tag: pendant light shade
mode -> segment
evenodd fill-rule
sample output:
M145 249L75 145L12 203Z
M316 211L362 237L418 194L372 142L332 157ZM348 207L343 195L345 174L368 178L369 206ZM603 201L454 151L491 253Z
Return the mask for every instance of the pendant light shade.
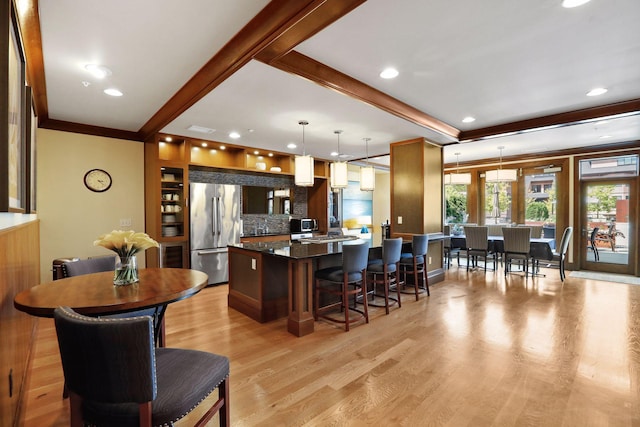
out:
M375 171L374 167L368 164L368 143L371 138L364 138L366 147L366 166L360 168L360 191L373 191L375 188Z
M346 188L348 184L348 171L347 164L348 163L344 162L337 161L330 164L330 184L331 188L335 189ZM335 130L334 132L338 137L338 143L337 156L340 156L340 135L342 132L342 130Z
M504 148L504 146L497 147L500 151L500 159L499 168L495 170L491 170L486 172L485 177L485 181L489 183L510 182L517 181L517 169L502 169L502 151Z
M294 174L294 181L297 186L309 187L314 185L314 159L310 155L306 155L306 150L304 136L304 128L309 122L302 120L297 123L302 126L303 132L302 137L303 151L303 155L295 155Z
M455 153L457 160L457 168L455 173L448 174L444 176L444 185L467 185L471 184L471 173L459 173L459 157L460 153Z
M467 185L471 184L471 173L452 173L444 176L444 185Z

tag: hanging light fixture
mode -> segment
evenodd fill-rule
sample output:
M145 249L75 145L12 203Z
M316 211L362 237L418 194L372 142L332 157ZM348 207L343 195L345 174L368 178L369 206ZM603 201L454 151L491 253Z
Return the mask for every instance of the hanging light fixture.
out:
M369 165L368 158L368 143L372 138L363 138L365 142L366 150L366 166L360 168L360 191L373 191L375 188L375 172L374 167Z
M469 185L471 182L471 173L459 173L459 158L460 152L455 153L456 157L456 173L449 174L444 176L445 185Z
M346 162L337 161L330 164L330 184L331 188L335 189L346 188L348 184L348 168ZM337 155L339 159L340 153L340 134L344 131L340 130L336 130L333 132L337 135L338 139Z
M302 126L303 131L302 136L303 152L303 156L296 155L295 160L294 181L297 186L309 187L314 185L314 159L310 155L306 155L306 151L304 133L305 126L309 124L306 120L302 120L297 123Z
M502 169L502 151L504 148L504 146L499 146L498 148L500 151L500 161L498 169L494 170L487 171L485 177L485 181L490 183L503 182L510 182L517 181L517 169Z

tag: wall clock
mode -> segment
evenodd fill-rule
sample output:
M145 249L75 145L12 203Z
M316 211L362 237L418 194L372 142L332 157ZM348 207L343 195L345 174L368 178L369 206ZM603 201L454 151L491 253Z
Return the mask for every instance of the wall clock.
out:
M84 183L87 188L92 191L97 192L105 192L111 187L112 183L112 179L110 175L107 171L100 169L90 169L84 176Z

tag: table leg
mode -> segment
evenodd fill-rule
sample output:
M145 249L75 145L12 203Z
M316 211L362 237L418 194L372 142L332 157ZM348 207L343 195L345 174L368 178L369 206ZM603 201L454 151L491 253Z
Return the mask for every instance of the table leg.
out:
M313 264L311 259L302 259L300 260L290 260L288 266L288 282L289 306L288 331L292 334L300 337L314 332L314 320L312 312L313 284Z

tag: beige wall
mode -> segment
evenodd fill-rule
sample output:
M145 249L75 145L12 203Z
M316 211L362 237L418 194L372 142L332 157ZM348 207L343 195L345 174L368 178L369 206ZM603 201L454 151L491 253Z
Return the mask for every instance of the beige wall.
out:
M390 173L385 171L376 170L376 185L373 197L373 221L374 233L381 234L381 224L388 220L391 221L390 198Z
M81 258L110 255L110 251L93 245L93 241L100 235L115 229L131 229L144 232L144 143L42 129L38 129L37 138L37 215L41 222L40 238L41 281L52 280L51 265L55 258L76 256ZM84 187L83 178L86 172L94 168L100 168L110 172L113 182L112 187L107 192L95 193ZM131 219L131 227L120 227L121 220ZM144 256L138 254L139 265L144 266Z

